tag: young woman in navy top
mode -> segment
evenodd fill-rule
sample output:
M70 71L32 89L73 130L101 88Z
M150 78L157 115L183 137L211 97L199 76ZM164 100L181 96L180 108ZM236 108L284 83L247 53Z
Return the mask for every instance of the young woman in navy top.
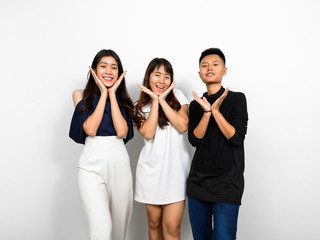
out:
M74 90L73 97L75 108L71 124L69 136L78 143L84 144L84 148L81 154L78 167L78 174L79 188L84 210L88 220L89 226L89 238L92 240L112 239L117 240L124 240L126 231L132 212L132 177L129 159L124 143L133 138L132 118L133 103L127 92L126 87L123 68L119 57L113 50L101 50L95 57L90 68L88 75L88 81L85 90Z

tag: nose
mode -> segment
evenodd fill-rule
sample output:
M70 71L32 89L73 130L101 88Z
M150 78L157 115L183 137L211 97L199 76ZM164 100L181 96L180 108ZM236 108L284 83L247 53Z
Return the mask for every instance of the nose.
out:
M159 78L159 82L162 83L164 82L164 76L162 76Z
M208 70L212 70L213 69L213 65L212 64L208 64Z
M109 74L111 74L111 67L107 67L106 69L106 73Z

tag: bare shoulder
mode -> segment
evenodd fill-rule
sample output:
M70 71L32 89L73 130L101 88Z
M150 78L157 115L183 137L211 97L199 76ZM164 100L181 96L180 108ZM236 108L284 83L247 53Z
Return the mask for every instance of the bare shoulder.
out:
M83 93L84 91L80 89L76 89L76 91L75 89L72 96L73 98L74 106L75 106L80 102L83 97Z

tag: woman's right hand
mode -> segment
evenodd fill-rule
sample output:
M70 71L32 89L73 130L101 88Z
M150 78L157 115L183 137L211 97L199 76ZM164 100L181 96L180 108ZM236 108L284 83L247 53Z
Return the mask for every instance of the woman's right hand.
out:
M95 82L99 89L101 93L101 95L105 94L107 97L108 93L108 89L105 86L97 76L95 72L91 67L90 65L89 67L90 71L95 81Z
M140 84L138 84L138 86L141 90L142 91L149 95L152 100L154 101L159 99L157 94L156 94L146 87Z
M194 91L192 91L193 96L195 101L197 101L203 109L205 111L210 111L211 109L211 105L204 96L202 99L197 95L198 94Z

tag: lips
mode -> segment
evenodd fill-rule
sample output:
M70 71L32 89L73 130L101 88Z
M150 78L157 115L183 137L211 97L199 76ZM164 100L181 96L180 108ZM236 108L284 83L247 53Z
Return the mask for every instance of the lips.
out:
M156 88L162 90L164 89L164 86L157 86L156 84Z
M216 74L209 72L211 73L207 73L206 76L209 77L214 76Z
M102 78L106 81L112 81L114 79L111 77L104 77Z

